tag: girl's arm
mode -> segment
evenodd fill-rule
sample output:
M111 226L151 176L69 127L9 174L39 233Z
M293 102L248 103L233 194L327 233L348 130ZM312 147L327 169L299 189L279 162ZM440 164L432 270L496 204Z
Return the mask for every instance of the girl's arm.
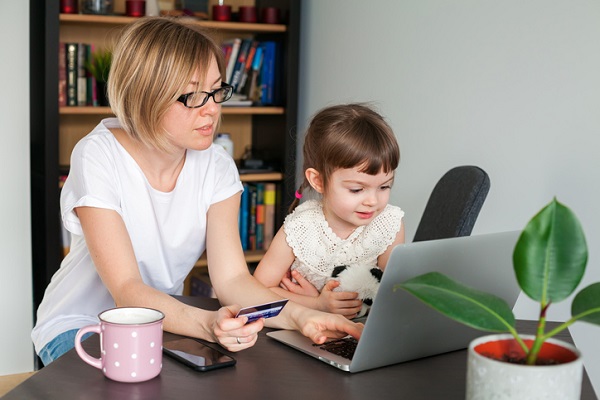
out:
M343 315L348 318L354 318L362 308L362 302L357 299L357 293L351 292L333 292L334 288L338 286L339 282L332 280L328 282L319 294L316 288L296 271L291 272L296 284L286 277L290 267L294 260L294 253L287 243L286 236L284 229L280 228L273 240L268 250L259 263L254 273L254 277L264 285L280 296L291 300L306 307L319 310Z
M400 244L405 244L405 238L404 221L402 220L400 229L397 233L394 242L387 248L385 252L378 257L378 267L383 271L387 264L389 258L394 247Z

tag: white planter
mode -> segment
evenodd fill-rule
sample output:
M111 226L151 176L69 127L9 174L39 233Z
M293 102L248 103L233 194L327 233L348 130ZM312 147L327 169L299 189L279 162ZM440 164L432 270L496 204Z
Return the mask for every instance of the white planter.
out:
M550 339L545 342L560 347L573 354L576 360L562 364L543 366L533 366L514 364L499 361L483 356L475 351L476 347L485 343L500 341L515 340L511 334L498 334L485 336L472 341L468 350L468 358L466 400L495 400L522 399L533 400L540 399L551 400L555 399L568 400L580 400L583 370L583 361L580 352L572 345L558 340ZM522 335L523 339L533 339L532 335Z

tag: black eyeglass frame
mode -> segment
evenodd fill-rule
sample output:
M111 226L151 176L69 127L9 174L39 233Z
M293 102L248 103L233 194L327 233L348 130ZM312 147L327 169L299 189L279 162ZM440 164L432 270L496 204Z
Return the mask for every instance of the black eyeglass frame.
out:
M199 108L205 105L211 97L216 104L220 104L227 101L232 98L233 92L233 86L226 83L221 83L221 87L210 92L203 91L186 93L177 98L177 101L182 103L186 108ZM189 97L198 93L202 93L206 94L206 96L201 104L194 106L190 106L186 103ZM224 97L222 101L217 101L215 96L217 93L226 89L230 89L229 94Z

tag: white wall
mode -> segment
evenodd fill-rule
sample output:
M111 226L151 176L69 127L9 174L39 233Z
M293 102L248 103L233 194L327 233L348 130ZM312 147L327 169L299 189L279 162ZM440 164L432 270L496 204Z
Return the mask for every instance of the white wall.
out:
M32 325L31 221L30 212L29 95L29 1L3 1L2 8L3 17L0 26L0 52L2 59L0 66L0 74L3 78L0 91L0 118L2 125L0 132L0 180L1 184L0 207L0 302L2 318L0 333L0 375L24 372L33 370L33 347L30 337Z
M401 147L402 157L391 201L406 210L407 239L411 241L431 190L439 177L454 165L475 164L485 169L491 177L492 187L472 234L519 229L554 196L574 210L582 222L591 252L584 283L600 281L600 156L600 2L593 0L459 0L455 1L439 0L308 0L302 5L299 132L303 132L311 115L322 107L339 102L373 101L395 130ZM598 394L600 390L600 360L599 327L579 322L570 328L576 342L584 354L586 368ZM537 319L537 310L529 299L521 298L516 307L517 318ZM569 314L570 300L551 307L550 320L565 320Z

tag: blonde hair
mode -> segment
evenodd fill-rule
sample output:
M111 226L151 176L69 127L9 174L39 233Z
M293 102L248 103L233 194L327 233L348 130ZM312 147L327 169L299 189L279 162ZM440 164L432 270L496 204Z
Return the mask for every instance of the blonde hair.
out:
M156 17L146 17L130 24L124 31L115 47L108 82L108 96L111 108L119 120L123 128L132 138L149 146L164 150L169 150L166 132L162 127L162 120L169 107L175 102L192 79L195 73L199 71L201 80L204 80L212 59L216 61L223 80L225 75L225 67L221 49L207 34L205 30L191 20Z
M314 116L306 132L303 149L303 171L313 168L319 172L325 189L326 190L333 172L339 169L361 167L360 171L374 176L381 171L388 173L396 169L400 160L400 152L398 143L391 128L381 115L365 104L354 103L350 104L332 106L323 109ZM298 194L290 207L290 212L298 205L300 196L304 190L311 187L305 177L298 190Z

